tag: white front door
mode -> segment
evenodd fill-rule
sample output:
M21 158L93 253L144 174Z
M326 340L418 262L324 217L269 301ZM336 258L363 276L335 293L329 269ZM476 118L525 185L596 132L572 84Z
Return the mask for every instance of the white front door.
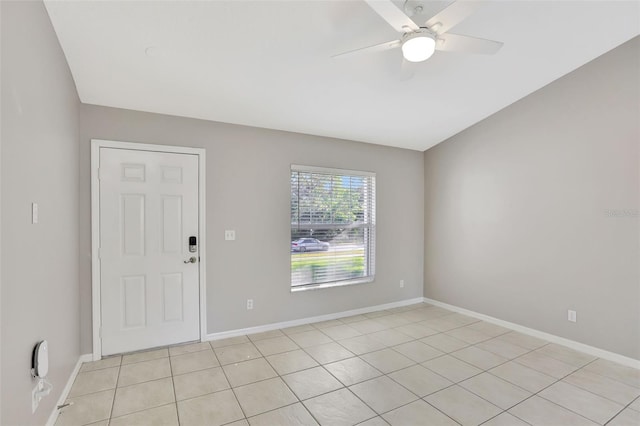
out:
M101 147L99 159L100 287L102 355L127 352L199 339L199 248L200 236L198 230L198 155L107 148ZM189 237L196 237L196 252L190 252Z

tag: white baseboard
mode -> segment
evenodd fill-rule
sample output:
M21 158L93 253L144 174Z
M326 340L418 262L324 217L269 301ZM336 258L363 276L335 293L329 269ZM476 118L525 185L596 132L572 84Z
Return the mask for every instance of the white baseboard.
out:
M84 362L89 362L93 360L92 354L82 354L79 358L55 406L54 407L53 411L46 422L46 426L54 426L57 420L59 413L58 406L62 405L66 400L68 396L72 386L81 367Z
M575 341L513 323L452 305L428 298L423 298L424 302L453 311L510 329L528 335L561 345L604 359L637 369L640 369L640 360L638 360Z
M421 297L411 299L352 310L306 318L264 325L209 334L207 334L205 340L209 341L258 333L297 326L312 323L330 320L382 310L405 306L413 304L422 303L424 299Z

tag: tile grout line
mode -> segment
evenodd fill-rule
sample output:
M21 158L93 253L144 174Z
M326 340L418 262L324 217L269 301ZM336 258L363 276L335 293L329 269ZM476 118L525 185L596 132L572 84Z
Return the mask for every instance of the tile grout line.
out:
M507 413L516 417L513 413L508 413L509 410L531 398L536 395L543 390L553 385L563 379L559 379L542 389L536 393L533 393L523 388L518 385L500 377L490 372L489 370L493 369L510 362L515 362L515 359L520 358L518 357L524 356L540 348L530 349L529 351L522 354L517 357L510 359L508 359L504 362L491 367L485 370L481 369L481 373L476 374L458 382L453 382L452 385L446 387L430 394L431 395L437 393L455 386L458 386L490 404L496 407L501 410L499 413L480 423L483 424L498 416L504 414L502 413ZM464 387L460 384L466 381L479 376L485 373L489 374L496 378L504 381L514 386L527 392L531 393L531 395L515 404L507 409L502 409L504 408L498 406L492 402L488 400L482 396L477 394L471 390ZM452 355L451 355L454 351L446 354L452 356L456 359L462 362L466 362ZM478 344L486 341L481 341L477 343L467 346L467 348L472 346L474 347ZM525 366L523 367L529 368L537 372L539 371L534 369L530 367ZM480 368L468 363L466 363L476 368ZM496 355L502 356L501 355L492 353L494 352L486 351ZM522 419L517 418L528 424L530 424ZM435 371L428 369L436 374L439 374ZM424 400L428 395L422 398ZM445 379L450 380L446 376ZM547 346L546 345L540 346L542 347ZM496 336L491 339L497 338ZM568 374L574 374L572 372ZM522 349L527 349L526 347Z
M436 372L429 369L425 367L419 363L412 366L418 365L426 369L430 372L439 376L452 383L444 387L428 394L422 397L414 393L414 395L418 396L418 400L420 400L426 403L435 409L439 412L446 416L456 423L460 424L447 414L431 404L425 400L425 398L436 393L446 390L457 385L457 383L450 380ZM401 383L397 381L392 377L387 374L388 378L404 388L413 393L413 392ZM417 401L413 401L403 405L392 410L390 410L384 413L385 414L415 402ZM403 370L403 369L393 371L395 372Z
M122 389L138 385L163 380L171 376L174 396L174 402L157 406L134 411L124 414L121 416L115 417L117 418L146 411L152 409L163 407L168 405L175 404L179 424L180 424L179 417L177 410L177 397L175 389L175 383L173 379L174 375L173 374L171 360L172 356L168 354L168 356L134 363L124 364L124 366L138 364L144 362L159 361L157 360L168 359L170 371L170 376L161 377L143 381L120 387L116 385L115 392L118 389ZM204 369L191 371L177 375L178 377L184 375L213 368L216 368L216 366ZM172 357L177 357L194 353L207 351L207 349L190 352L177 355ZM185 401L196 398L191 398L185 399Z
M142 412L161 407L173 404L175 404L175 401L155 406L146 408L132 411L122 415L115 417L111 416L110 419L115 418L115 419L134 414ZM116 388L112 389L115 391L139 384L143 384L150 383L155 381L159 381L167 379L171 378L169 377L171 376L167 376L143 382L132 385Z
M83 397L85 396L92 395L113 390L115 391L116 387L111 388L103 389L87 392L73 396L68 396L67 399L75 399L79 397ZM108 368L119 368L120 367L114 366ZM99 371L104 370L106 369L103 369L99 370L93 370L95 371ZM75 386L75 381L74 384Z
M563 409L568 411L592 422L597 423L583 415L576 412L553 401L551 401L543 396L539 395L543 391L560 382L565 378L572 374L580 368L579 368L559 378L556 378L557 380L545 387L539 390L538 392L534 393L529 397L522 401L518 404L516 406L521 404L530 399L536 396ZM508 413L514 416L521 420L526 422L525 420L519 417L514 413ZM589 363L584 366L596 361L599 358L596 358ZM510 408L511 411L515 406ZM533 369L537 372L538 370Z
M176 403L169 403L163 404L158 406L147 408L140 410L132 411L132 412L115 417L110 417L108 420L110 424L111 420L115 420L131 415L145 412L150 410L159 408L164 407L175 404ZM93 422L82 426L90 426L97 422Z
M635 398L626 405L623 408L604 424L606 426L622 413L623 411L627 410L636 411L633 409L629 407L638 400L640 400L640 396L639 396Z
M225 379L229 385L229 388L234 396L235 400L237 404L240 409L244 419L247 420L247 424L248 423L247 416L236 394L233 386L230 381L228 376L222 365L220 365L221 370L223 374L225 377ZM215 350L212 346L210 342L209 344L212 348L212 350L215 356ZM237 419L233 421L239 421L243 419ZM203 395L202 395L198 397L205 396Z
M426 403L456 423L460 424L447 414L442 411L428 402L424 398L435 393L442 391L451 387L456 386L457 383L453 382L449 385L443 388L422 397L416 394L412 391L404 386L403 384L398 382L393 378L388 375L390 374L404 369L413 367L417 365L421 365L420 363L416 363L412 365L401 369L395 370L389 373L382 373L382 375L375 378L386 377L417 397L417 399L401 405L378 415L380 417L390 412L401 408L416 402L418 401L422 401ZM366 380L361 382L355 383L351 386L371 380L376 379L374 378ZM433 373L450 381L450 380L433 371L429 370ZM367 360L362 360L365 362Z
M623 406L623 408L619 411L606 422L603 424L605 425L609 424L614 419L619 416L622 412L628 409L634 411L636 411L629 407L635 402L635 401L640 399L640 396L639 396L635 398L627 404Z
M354 383L349 386L346 385L342 382L333 374L325 367L326 364L320 366L326 371L340 383L344 386L343 387L339 389L345 389L349 391L359 400L366 406L374 413L377 415L363 421L367 421L376 417L380 417L386 422L382 416L383 413L379 413L357 395L354 391L350 389L350 387L367 381L376 379L382 377L386 377L393 381L393 379L389 377L388 378L388 374L386 374L379 370L374 366L370 364L365 360L361 358L361 355L357 355L353 358L358 358L360 359L367 364L381 373L381 376L376 377L374 378L368 379L362 380L364 381ZM417 399L403 405L407 405L414 402L421 399L420 398L420 397L408 389L404 388L413 395L417 397ZM373 352L368 352L370 353L375 352L377 351L371 351ZM401 407L396 407L395 409L399 408ZM402 385L398 383L401 387ZM332 392L331 390L330 392L326 392L328 393ZM346 359L350 359L352 358L348 358ZM393 408L392 410L388 411L393 411ZM330 364L332 363L327 363Z
M523 354L504 363L499 364L485 371L487 373L498 379L502 380L527 392L531 393L531 395L516 404L505 410L501 413L493 417L496 417L501 414L506 412L511 415L528 424L525 420L518 417L514 414L508 412L513 408L521 404L535 396L539 393L548 388L552 386L560 381L564 378L572 374L578 370L575 370L558 380L556 377L546 375L556 380L545 387L536 392L535 393L523 388L517 384L513 383L508 380L496 375L489 370L491 370L505 364L509 362L515 362L520 365L542 374L546 374L535 369L525 365L517 363L516 359L529 354L543 347L548 345L548 343L537 348L531 349L527 352ZM485 399L481 396L476 394L472 391L465 388L466 390L483 399ZM559 404L554 404L564 408L566 408L559 405ZM488 419L488 421L492 419Z
M618 384L626 386L637 390L639 396L635 397L631 402L632 404L636 399L640 398L640 388L635 386L629 385L624 382L618 380L614 378L597 373L589 371L587 372L612 381ZM569 384L584 391L588 392L592 394L608 400L609 401L616 403L620 405L624 405L624 403L614 400L606 396L598 394L582 387L568 382L566 383ZM564 377L563 379L578 372L592 363L603 359L601 358L595 358L595 359L574 371L570 374Z
M586 367L590 364L600 359L596 357L587 363L579 367L575 365L569 364L550 355L544 353L542 354L554 360L561 362L574 368L571 372L560 378L549 376L556 380L547 386L532 394L528 397L509 408L504 410L503 412L507 412L516 406L537 395L543 391L548 388L560 382L571 384L563 381L564 379L575 373L580 370ZM523 366L539 373L546 374L534 368L519 363L515 360L517 359L547 346L551 343L547 343L539 347L531 349L527 352L512 359L510 359L505 362L492 367L484 371L485 372L497 378L526 391L532 393L529 391L521 387L517 384L513 383L508 380L496 375L489 370L491 370L505 364L509 362L515 362ZM589 419L583 415L576 412L556 403L548 399L543 396L539 395L539 397L558 406L584 418L586 418L591 421L591 419ZM596 396L621 405L619 402L610 399L586 389L576 386L578 388L582 390L590 393ZM467 389L462 386L463 388L490 403L492 403L471 390ZM625 407L606 422L608 423L615 417L627 407ZM458 384L470 379L479 375L479 374L470 377L464 380L457 383ZM501 413L493 417L498 417ZM508 413L510 414L516 416L512 413ZM477 343L473 345L472 346L477 345ZM633 401L629 403L630 405ZM501 409L501 407L497 407ZM519 418L520 420L524 420ZM492 419L488 419L488 421Z
M171 357L171 352L168 348L167 353L168 351L169 363L169 367L171 376L171 380L174 398L174 401L176 413L176 417L178 422L178 426L180 426L181 422L180 416L178 408L178 404L177 395L175 387L175 383L173 371L173 367Z
M120 377L121 367L122 369L122 363L123 357L121 357L120 360L120 364L118 367L118 375L116 379L116 384L115 384L113 400L111 406L111 408L109 412L109 418L107 419L109 423L110 423L113 416L113 411L115 406L115 402L117 394L118 385Z
M310 411L304 403L293 390L269 361L265 356L266 361L276 373L278 378L280 379L294 396L297 400L297 402L287 405L288 406L293 405L299 402L303 407L316 422L319 426L320 423L313 413ZM277 410L284 407L280 407L270 411ZM265 414L261 413L257 415ZM314 368L316 367L311 367ZM305 370L300 370L303 371ZM289 373L292 374L294 373Z

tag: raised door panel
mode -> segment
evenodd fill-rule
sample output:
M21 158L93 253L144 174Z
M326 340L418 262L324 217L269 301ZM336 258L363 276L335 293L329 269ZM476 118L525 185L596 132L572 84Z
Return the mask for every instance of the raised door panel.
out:
M121 194L120 198L121 212L121 216L119 221L121 230L122 252L122 256L143 256L145 252L146 226L145 215L145 195L141 194Z
M170 322L183 321L184 317L184 308L183 285L183 275L180 273L174 273L170 274L162 274L163 294L163 322Z
M146 326L147 299L146 284L145 276L127 276L121 278L121 298L122 320L122 329L126 329L137 328Z
M181 253L184 239L183 233L182 212L182 197L179 195L162 195L161 198L161 229L162 253Z

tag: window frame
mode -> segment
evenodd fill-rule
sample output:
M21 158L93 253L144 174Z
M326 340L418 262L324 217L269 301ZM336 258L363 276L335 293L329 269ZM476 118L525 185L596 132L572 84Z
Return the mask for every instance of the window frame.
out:
M369 210L365 205L365 209L369 211L370 221L361 229L368 229L369 240L365 245L365 259L366 265L365 269L370 273L362 277L350 279L320 283L315 283L293 286L292 280L291 257L293 253L289 254L289 286L291 292L304 291L346 286L373 282L375 279L375 272L376 232L376 215L377 205L376 172L314 166L291 164L289 172L290 190L289 198L290 210L290 233L294 226L291 220L292 191L291 190L291 177L293 172L319 174L326 174L334 176L355 176L373 179L369 184L371 188L370 200L368 202L371 206ZM333 223L328 225L336 226Z

